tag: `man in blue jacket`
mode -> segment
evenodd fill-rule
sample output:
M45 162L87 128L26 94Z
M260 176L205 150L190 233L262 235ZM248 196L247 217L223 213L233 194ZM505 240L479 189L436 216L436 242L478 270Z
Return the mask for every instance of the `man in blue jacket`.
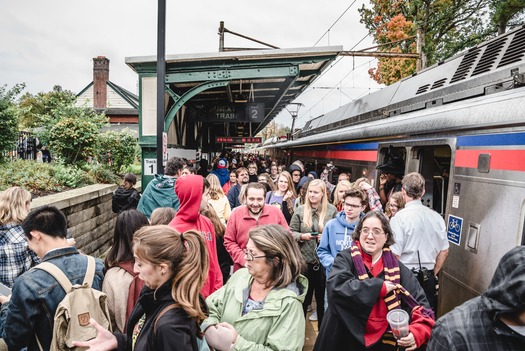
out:
M39 269L31 269L20 276L15 280L11 296L0 296L0 336L5 342L10 350L20 350L26 347L29 351L39 350L36 336L44 351L49 351L53 333L54 315L59 303L63 300L66 293L56 279L48 273ZM77 249L70 246L67 240L67 225L66 218L58 208L50 206L44 206L32 211L22 223L22 227L28 240L29 248L35 252L42 262L50 262L58 267L70 280L73 285L83 283L87 268L87 256L81 255ZM94 278L91 287L101 291L104 266L102 261L97 258Z

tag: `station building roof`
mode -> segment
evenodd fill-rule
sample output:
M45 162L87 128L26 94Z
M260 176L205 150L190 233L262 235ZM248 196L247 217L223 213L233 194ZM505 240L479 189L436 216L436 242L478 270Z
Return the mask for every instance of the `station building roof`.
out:
M303 92L343 50L342 46L275 49L232 51L196 54L167 55L165 59L166 63L166 90L173 100L172 104L182 101L185 107L196 111L192 117L212 125L216 135L233 136L254 136L283 109ZM260 103L264 110L263 116L256 122L240 118L223 121L208 117L217 106L240 106L247 103ZM157 56L152 56L126 57L126 64L141 76L156 75Z

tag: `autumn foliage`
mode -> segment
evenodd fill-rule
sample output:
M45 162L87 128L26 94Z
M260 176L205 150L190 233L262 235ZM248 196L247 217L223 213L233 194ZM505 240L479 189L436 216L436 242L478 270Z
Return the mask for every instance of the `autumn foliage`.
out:
M405 39L408 40L396 44L392 44L380 50L398 53L407 52L412 53L416 53L416 45L414 41L409 39L414 31L414 22L407 21L403 14L397 14L388 21L382 21L382 16L376 16L376 20L378 24L376 31L376 41L380 43L388 43ZM378 68L371 68L369 71L370 76L379 83L389 85L413 73L416 68L416 60L405 58L378 58Z

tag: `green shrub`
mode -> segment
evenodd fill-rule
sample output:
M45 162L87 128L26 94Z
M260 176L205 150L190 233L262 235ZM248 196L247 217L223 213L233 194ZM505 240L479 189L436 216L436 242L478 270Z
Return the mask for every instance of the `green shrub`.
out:
M107 123L107 118L102 114L98 114L95 110L70 106L65 106L63 109L54 111L60 115L54 117L53 124L49 131L48 136L51 150L53 149L58 159L67 165L80 165L86 162L87 158L95 155L96 137L99 133L101 128Z
M76 188L81 187L92 184L96 182L94 178L90 174L83 170L76 167L68 167L58 164L54 168L54 177L59 183L71 188Z
M98 183L113 184L111 183L117 184L121 184L121 178L106 168L101 165L90 164L85 166L85 168L90 176Z
M142 167L140 163L134 163L123 168L121 172L123 174L132 173L136 175L141 175L142 173Z
M26 160L16 160L18 161L4 163L0 171L0 189L4 190L12 186L19 186L30 191L42 190L43 191L61 191L64 186L53 177L53 165Z
M59 164L40 163L29 160L17 160L17 161L5 163L0 170L0 190L4 190L12 186L19 186L31 192L60 192L67 188L76 188L95 183L95 179L88 174L87 172L75 167L70 167Z
M99 134L97 138L96 155L98 162L116 174L120 173L124 167L131 165L135 160L135 155L137 144L137 140L129 130L124 130L120 132L109 131Z

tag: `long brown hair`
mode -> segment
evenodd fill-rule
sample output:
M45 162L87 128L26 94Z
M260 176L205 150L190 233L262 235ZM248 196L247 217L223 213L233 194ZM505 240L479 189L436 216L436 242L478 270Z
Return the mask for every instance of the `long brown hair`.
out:
M175 302L181 305L188 315L200 324L206 317L199 299L200 291L206 279L209 267L208 253L204 239L197 231L191 230L181 234L169 226L163 225L144 227L135 233L133 241L134 254L141 259L154 265L168 264L172 271L171 284L171 295Z

